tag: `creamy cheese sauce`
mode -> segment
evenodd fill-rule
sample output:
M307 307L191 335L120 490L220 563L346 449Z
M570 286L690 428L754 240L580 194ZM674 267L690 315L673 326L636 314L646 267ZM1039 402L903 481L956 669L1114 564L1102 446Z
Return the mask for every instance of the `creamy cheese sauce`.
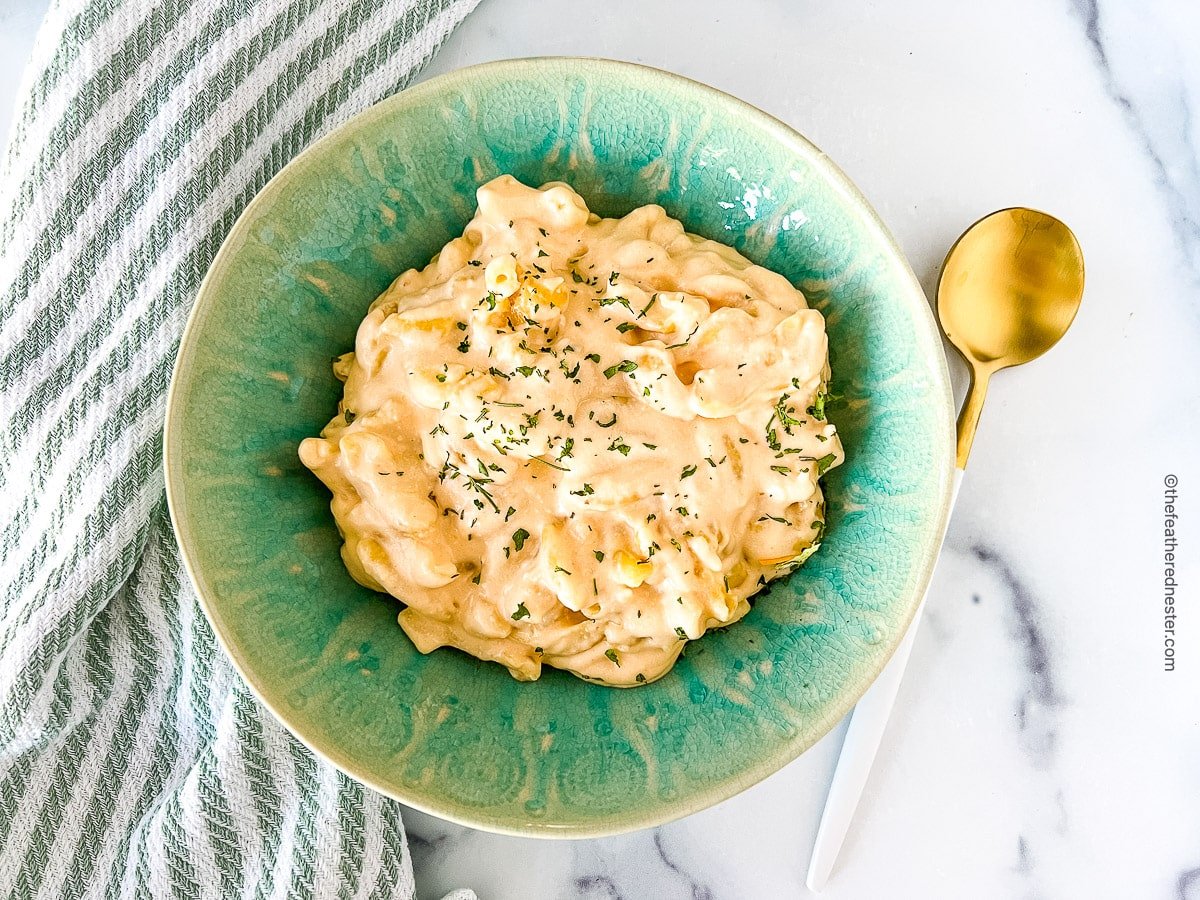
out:
M791 571L817 549L825 525L819 476L843 460L840 440L823 413L828 367L824 319L789 282L723 245L688 234L658 206L645 206L620 219L601 219L564 183L533 189L503 175L478 189L479 212L425 269L406 271L372 304L353 348L333 365L346 390L338 414L317 437L302 441L299 457L333 492L332 511L345 541L342 556L356 581L404 601L399 623L422 653L447 645L504 665L517 679L534 680L547 664L597 682L626 686L652 681L670 669L686 642L746 615L749 598L771 579Z

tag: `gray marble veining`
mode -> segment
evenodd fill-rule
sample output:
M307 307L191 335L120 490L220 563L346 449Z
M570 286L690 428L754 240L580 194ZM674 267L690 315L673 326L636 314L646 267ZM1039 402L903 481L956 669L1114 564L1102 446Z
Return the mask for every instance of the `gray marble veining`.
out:
M1197 900L1200 896L1200 866L1180 873L1177 883L1177 895L1176 900Z
M1054 652L1040 622L1040 604L1026 584L1017 576L1012 565L993 548L976 545L971 548L971 554L979 563L988 568L1003 585L1013 617L1013 634L1019 646L1025 672L1024 685L1016 704L1016 718L1023 746L1037 767L1046 768L1052 764L1057 734L1057 712L1064 702L1055 679Z
M1177 19L1168 3L1134 4L1093 0L1073 0L1106 91L1122 113L1129 129L1141 144L1146 162L1150 165L1179 244L1179 248L1196 282L1200 283L1200 157L1197 153L1199 124L1193 112L1200 95L1195 69L1188 71L1194 49L1179 41L1180 34L1170 29Z

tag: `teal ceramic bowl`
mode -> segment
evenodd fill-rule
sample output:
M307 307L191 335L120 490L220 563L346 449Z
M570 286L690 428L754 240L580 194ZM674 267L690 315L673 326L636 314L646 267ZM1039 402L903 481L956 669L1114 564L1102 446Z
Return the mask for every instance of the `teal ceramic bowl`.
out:
M947 514L952 456L952 402L941 342L923 293L891 237L860 193L820 151L782 123L725 94L659 70L603 60L534 59L491 63L433 79L374 106L301 154L269 183L237 221L204 282L183 339L170 395L165 438L168 498L186 565L218 638L256 695L311 749L363 783L429 813L485 829L541 836L594 836L655 825L705 808L763 779L810 747L851 708L894 650L927 585ZM505 171L530 184L566 180L603 216L658 202L695 233L725 242L794 282L827 317L835 393L845 398L830 412L843 437L848 461L827 479L828 537L819 553L789 579L773 584L742 623L693 643L668 677L630 691L600 687L551 669L536 683L516 683L503 668L448 650L419 655L396 624L397 603L354 584L343 567L327 491L297 460L297 443L329 421L341 392L329 359L348 349L368 305L402 269L422 265L470 219L477 185Z

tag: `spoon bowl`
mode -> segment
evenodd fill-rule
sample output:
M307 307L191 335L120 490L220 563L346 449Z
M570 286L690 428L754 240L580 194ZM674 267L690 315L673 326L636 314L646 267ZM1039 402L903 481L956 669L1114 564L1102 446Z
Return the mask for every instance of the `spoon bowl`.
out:
M951 248L944 263L938 285L937 310L944 333L971 367L971 386L958 423L958 468L964 469L991 374L1000 369L1026 363L1042 355L1061 339L1074 319L1081 302L1084 284L1084 262L1078 239L1063 222L1045 213L1020 206L994 212L972 225Z

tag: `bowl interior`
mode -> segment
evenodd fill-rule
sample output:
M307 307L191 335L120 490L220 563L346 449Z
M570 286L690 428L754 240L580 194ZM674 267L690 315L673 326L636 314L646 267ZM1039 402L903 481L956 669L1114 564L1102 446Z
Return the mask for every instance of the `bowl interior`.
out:
M304 742L358 779L419 808L482 828L547 835L600 834L656 824L722 800L780 767L816 741L847 711L890 655L925 586L946 512L951 453L951 405L944 358L926 302L905 262L864 200L818 150L769 117L711 89L651 69L603 61L549 59L498 63L452 73L388 99L307 150L268 185L235 226L205 282L183 341L170 399L166 440L168 492L185 560L218 636L253 689ZM327 423L341 394L329 361L349 348L366 307L401 270L422 265L469 221L477 185L506 171L529 184L566 180L602 215L622 214L639 205L658 202L692 231L727 243L795 282L828 318L835 402L829 414L842 433L848 459L826 479L830 527L822 550L789 579L774 584L742 623L694 643L667 678L633 690L604 689L550 669L537 684L517 684L500 668L447 649L421 657L396 625L396 602L354 584L343 567L327 492L296 458L297 443Z

